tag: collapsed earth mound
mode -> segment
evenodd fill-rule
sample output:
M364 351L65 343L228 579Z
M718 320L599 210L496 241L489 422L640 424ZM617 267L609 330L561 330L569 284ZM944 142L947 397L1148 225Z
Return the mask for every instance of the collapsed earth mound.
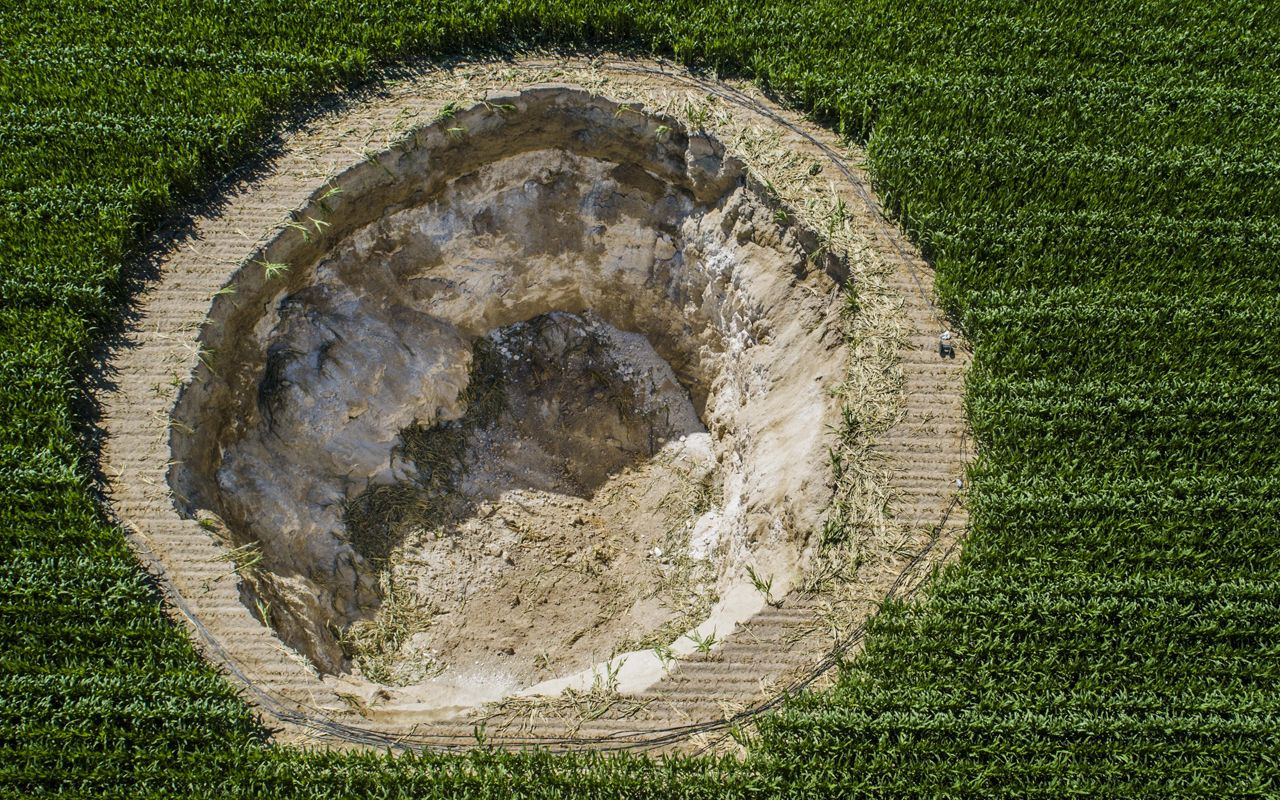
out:
M840 267L710 135L567 86L540 87L453 112L327 182L217 295L201 336L205 357L174 411L170 481L182 511L216 530L255 568L244 572L243 600L317 670L427 708L454 708L552 687L620 653L655 650L680 655L756 614L771 596L783 597L803 572L831 498L827 433L840 417L836 395L846 357L839 319L829 312ZM635 670L628 687L642 687L659 673Z

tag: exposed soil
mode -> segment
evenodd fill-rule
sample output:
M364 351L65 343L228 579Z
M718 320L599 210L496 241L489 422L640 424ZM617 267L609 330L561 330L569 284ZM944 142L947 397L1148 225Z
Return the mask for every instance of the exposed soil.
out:
M830 138L739 89L666 73L659 64L564 62L461 67L417 75L287 136L281 161L263 178L229 189L225 204L195 221L195 235L163 258L161 282L142 300L134 345L116 358L120 390L104 399L104 462L114 509L211 656L231 670L295 739L342 730L378 732L372 743L465 742L481 719L497 737L598 736L601 745L731 714L788 686L871 614L886 591L914 585L948 553L965 525L956 482L967 458L960 400L967 354L940 363L936 337L946 323L929 303L930 272L879 218L861 177L836 158ZM560 77L578 84L521 88Z
M532 89L456 113L317 191L310 205L231 280L235 290L215 298L203 339L223 370L200 369L176 409L174 483L192 514L224 526L231 541L262 554L245 590L283 639L326 672L404 688L402 696L449 706L494 699L600 662L633 645L670 646L712 612L715 601L749 582L746 567L771 575L778 591L788 590L819 530L830 490L824 432L837 424L844 341L832 303L840 265L768 200L715 139L580 90ZM673 509L672 497L691 482L708 485L706 508ZM726 626L745 620L761 606L738 597L714 610Z

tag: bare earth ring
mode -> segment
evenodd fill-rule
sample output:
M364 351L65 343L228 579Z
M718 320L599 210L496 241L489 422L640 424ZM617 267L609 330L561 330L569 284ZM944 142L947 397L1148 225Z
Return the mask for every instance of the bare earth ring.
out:
M112 356L118 389L103 399L103 462L111 508L213 660L228 668L287 741L465 747L482 725L491 744L703 748L727 725L819 676L834 646L846 651L885 593L907 591L952 551L964 527L961 478L968 456L960 401L967 350L941 359L928 269L883 221L847 150L741 87L709 83L653 63L563 61L497 66L470 64L413 74L287 135L265 175L227 187L222 207L192 219L193 234L167 250L126 346Z

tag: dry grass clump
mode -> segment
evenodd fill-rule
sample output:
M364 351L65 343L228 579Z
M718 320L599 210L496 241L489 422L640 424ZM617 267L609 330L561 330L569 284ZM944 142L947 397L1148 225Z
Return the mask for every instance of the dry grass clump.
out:
M462 399L465 410L462 419L440 422L427 426L415 423L402 430L396 453L415 465L416 479L408 482L370 486L347 504L344 521L349 539L354 549L370 562L385 563L410 532L444 527L466 510L466 502L455 494L457 479L462 469L467 440L473 432L492 426L507 403L500 355L489 339L479 338L473 345L470 378Z
M418 653L415 658L407 660L400 658L403 648L410 643L414 635L429 630L436 611L429 606L422 606L413 592L396 584L388 571L380 576L382 603L376 616L355 622L342 633L339 643L353 659L365 677L374 682L390 685L403 685L421 681L440 673L445 668L428 653Z
M467 501L455 492L457 479L462 471L467 439L472 432L491 426L502 413L506 400L500 354L490 341L480 337L473 345L470 378L463 397L464 417L427 426L414 424L401 431L398 453L415 465L415 481L370 486L346 505L344 521L351 546L368 561L380 566L381 605L374 616L354 622L338 637L344 651L370 680L386 684L412 683L437 674L444 667L425 654L416 654L412 674L403 674L401 651L414 635L428 629L436 612L422 605L414 592L395 583L391 568L394 553L412 532L443 528L466 513Z

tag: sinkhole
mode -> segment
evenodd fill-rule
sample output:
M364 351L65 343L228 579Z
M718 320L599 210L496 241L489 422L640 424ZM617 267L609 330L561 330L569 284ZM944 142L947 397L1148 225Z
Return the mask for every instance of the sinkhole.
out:
M572 87L546 86L513 93L447 115L325 182L215 297L200 338L205 357L173 410L171 484L183 514L200 519L254 566L243 572L242 600L281 640L325 674L394 692L425 707L475 705L519 692L550 691L618 654L665 648L679 658L702 631L730 631L765 604L752 577L770 575L770 592L781 597L800 579L831 497L826 436L840 414L835 392L846 356L840 328L827 313L842 268L710 134ZM627 677L634 688L654 679L641 671Z

